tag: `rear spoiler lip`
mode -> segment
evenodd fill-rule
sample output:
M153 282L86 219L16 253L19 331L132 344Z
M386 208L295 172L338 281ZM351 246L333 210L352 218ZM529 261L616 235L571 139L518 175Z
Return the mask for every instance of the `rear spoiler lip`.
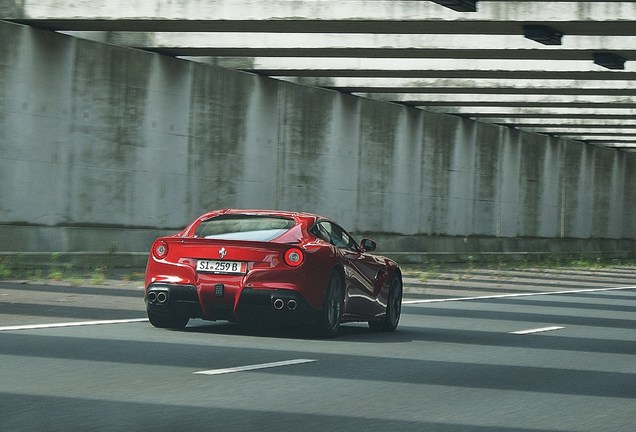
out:
M300 245L304 242L297 240L290 242L262 241L250 240L239 240L217 239L210 239L194 237L171 237L173 236L160 239L170 244L181 244L184 246L196 246L209 245L247 247L274 248L283 248L292 245Z

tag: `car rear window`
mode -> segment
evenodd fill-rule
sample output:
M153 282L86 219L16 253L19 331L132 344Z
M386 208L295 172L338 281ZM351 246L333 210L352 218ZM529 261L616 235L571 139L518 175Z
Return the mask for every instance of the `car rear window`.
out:
M211 239L240 240L263 241L269 241L283 234L293 227L295 223L292 219L278 217L254 215L221 215L201 222L194 234L195 237Z

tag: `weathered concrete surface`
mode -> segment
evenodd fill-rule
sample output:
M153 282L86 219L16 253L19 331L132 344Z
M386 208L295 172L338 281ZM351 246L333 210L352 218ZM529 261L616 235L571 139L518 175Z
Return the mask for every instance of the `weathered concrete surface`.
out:
M613 248L633 250L636 228L629 220L636 208L636 156L626 153L371 100L93 42L0 22L0 183L0 251L146 251L153 236L181 227L205 210L222 207L298 209L332 216L356 233L391 234L390 251L404 251L405 245L465 244L464 238L483 243L496 239L515 239L506 243L512 252L523 249L528 239L575 238L594 246L602 239Z
M433 1L367 0L348 0L335 7L333 0L215 0L149 0L134 2L119 0L61 0L54 2L38 0L0 0L0 19L121 46L142 49L267 76L430 110L526 130L529 121L534 131L636 153L636 135L629 127L636 114L636 70L633 61L636 51L636 3L627 1L494 1L480 2L474 12L460 13ZM549 44L526 33L526 24L550 27L565 37L556 36ZM609 63L596 58L600 52L615 58ZM584 130L566 124L585 121ZM537 117L549 123L536 123Z
M39 22L49 28L69 27L75 30L99 30L112 29L112 22L116 22L120 31L210 31L211 26L215 31L243 32L248 31L327 32L421 34L424 27L431 33L452 34L464 34L468 31L480 35L507 35L519 33L519 24L528 21L530 16L537 24L553 25L567 35L633 36L633 21L636 5L627 1L546 2L542 1L529 2L489 1L479 4L479 14L459 14L447 8L425 2L391 0L387 1L348 0L337 7L329 0L296 1L284 0L270 0L265 8L261 2L250 0L217 0L212 3L205 0L148 0L144 2L131 2L124 0L94 1L86 0L58 0L54 3L40 0L1 0L0 14L3 18ZM597 30L590 34L590 26Z

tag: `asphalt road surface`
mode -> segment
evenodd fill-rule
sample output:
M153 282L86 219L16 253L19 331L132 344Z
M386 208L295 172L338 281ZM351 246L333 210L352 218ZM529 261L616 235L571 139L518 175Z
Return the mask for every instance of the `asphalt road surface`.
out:
M404 431L487 432L588 431L633 432L636 426L636 282L624 273L618 278L599 277L596 284L583 277L570 277L567 287L552 285L537 275L535 284L525 282L533 276L527 274L517 280L518 289L501 290L501 278L470 279L473 295L443 296L438 285L429 295L421 285L407 291L400 328L394 334L372 333L366 325L346 324L337 339L317 340L296 330L246 328L237 324L192 321L185 331L156 330L145 319L141 287L116 285L99 287L31 284L0 281L0 431Z

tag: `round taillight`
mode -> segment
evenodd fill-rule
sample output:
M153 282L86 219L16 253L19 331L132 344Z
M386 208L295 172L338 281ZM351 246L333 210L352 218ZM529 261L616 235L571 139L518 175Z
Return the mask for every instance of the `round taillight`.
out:
M159 241L157 242L156 242L153 248L153 255L158 259L163 259L167 256L168 252L168 246L166 242L164 241Z
M285 256L284 256L286 264L292 267L296 267L302 264L304 257L303 253L299 248L293 248L286 251Z

